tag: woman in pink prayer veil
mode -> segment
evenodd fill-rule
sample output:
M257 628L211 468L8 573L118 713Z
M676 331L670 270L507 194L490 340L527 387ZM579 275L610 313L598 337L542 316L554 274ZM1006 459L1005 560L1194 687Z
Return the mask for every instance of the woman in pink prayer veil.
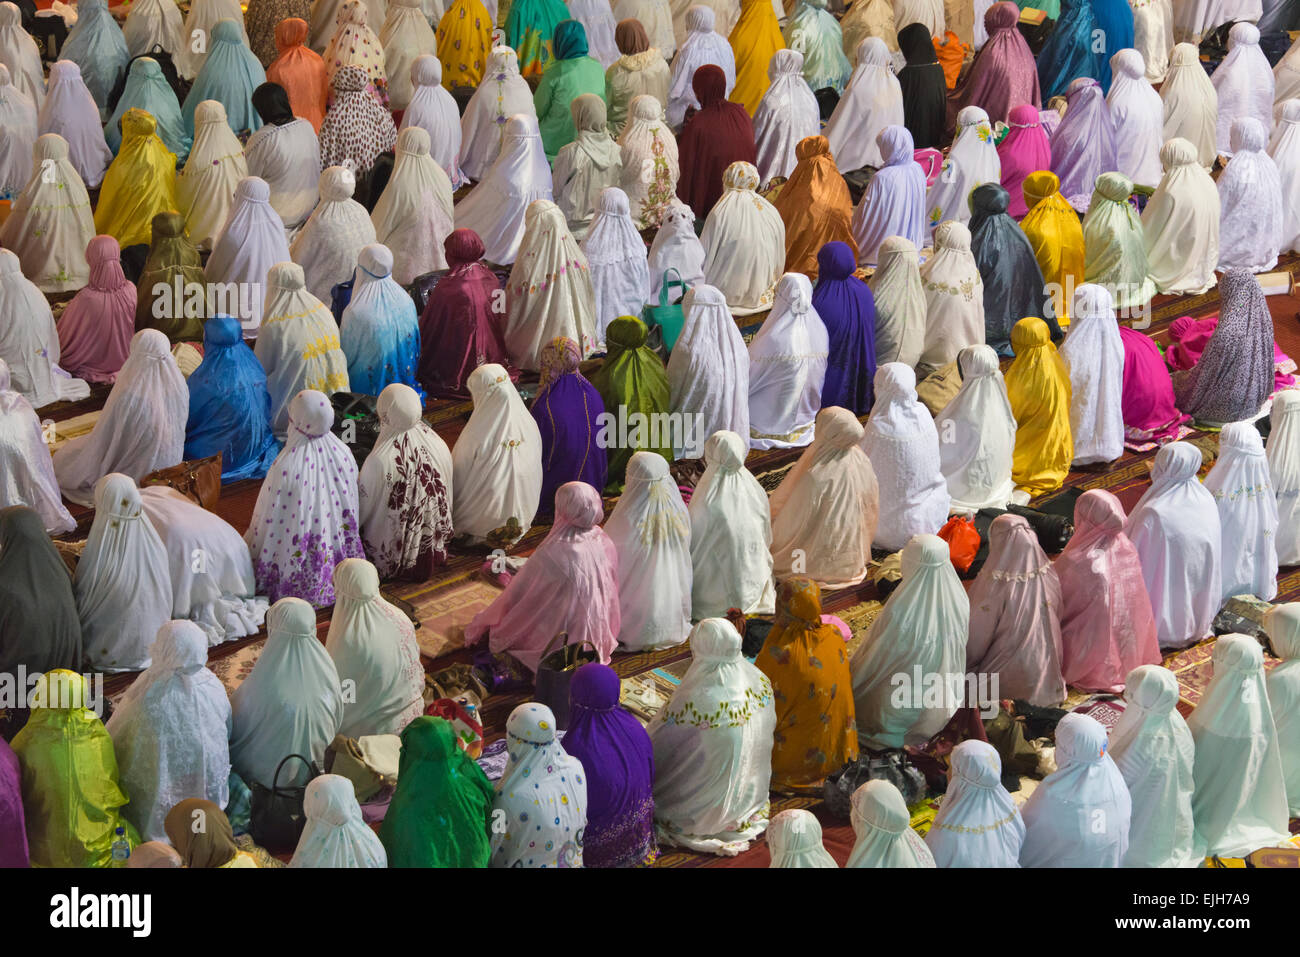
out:
M135 285L126 279L121 265L119 242L111 236L99 235L92 238L86 248L86 259L90 269L89 283L79 291L65 309L57 324L61 352L60 365L73 376L95 384L112 384L127 358L134 329L137 292Z
M576 481L563 484L555 494L555 521L551 531L498 598L490 606L477 614L465 630L467 646L478 643L486 634L492 653L508 652L534 673L548 643L561 632L567 633L569 643L580 645L587 641L598 652L601 663L608 664L621 626L616 549L599 524L604 515L601 494L588 483Z
M1161 663L1156 627L1137 552L1123 530L1126 516L1118 497L1108 491L1096 489L1085 492L1076 502L1074 515L1075 533L1055 563L1063 597L1060 621L1063 650L1063 674L1069 686L1092 691L1120 693L1129 672L1140 665Z
M1050 169L1052 156L1049 137L1041 125L1039 110L1031 104L1021 104L1012 108L1008 116L1009 132L997 149L1001 165L1001 185L1008 191L1010 198L1008 213L1017 220L1025 216L1027 207L1023 194L1023 184L1026 177L1037 171Z
M1139 445L1154 443L1162 445L1179 439L1183 423L1190 422L1190 417L1176 409L1172 380L1164 359L1154 341L1143 333L1121 325L1119 330L1125 353L1121 402L1126 444Z

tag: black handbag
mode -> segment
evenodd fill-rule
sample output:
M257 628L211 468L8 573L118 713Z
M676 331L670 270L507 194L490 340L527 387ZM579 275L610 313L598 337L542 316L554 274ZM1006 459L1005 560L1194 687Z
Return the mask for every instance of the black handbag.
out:
M577 668L583 664L598 660L598 656L594 649L583 648L582 644L569 644L567 632L561 632L552 638L543 651L535 677L535 700L550 707L555 717L557 730L567 729L570 703L569 698L571 680ZM563 641L558 648L554 647L558 639Z
M834 817L843 820L851 819L852 796L858 788L872 780L884 780L894 785L901 793L905 803L910 807L926 795L926 783L923 773L911 764L905 751L898 749L893 749L873 757L865 754L855 761L850 762L829 776L824 783L824 797L827 809Z
M377 442L380 426L375 397L349 392L335 392L330 396L335 418L331 431L350 447L359 468Z
M298 754L289 754L278 764L270 790L256 781L251 783L251 804L249 832L258 845L275 853L295 849L306 823L303 805L306 785L287 787L279 786L280 773L286 763L296 759L307 765L309 772L308 782L322 774L320 768L307 758Z

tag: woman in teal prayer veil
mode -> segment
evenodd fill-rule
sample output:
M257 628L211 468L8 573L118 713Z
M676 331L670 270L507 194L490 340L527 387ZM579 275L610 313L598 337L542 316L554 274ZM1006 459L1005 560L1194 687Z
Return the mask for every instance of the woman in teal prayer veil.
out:
M176 154L178 165L183 165L192 144L192 130L187 132L177 97L167 81L158 62L150 57L140 57L133 61L128 71L125 87L114 112L105 127L105 140L115 156L122 142L120 122L127 109L138 108L149 113L156 120L157 132L167 149Z
M240 25L233 20L227 19L217 22L211 33L208 56L183 104L182 112L187 134L193 138L197 104L209 99L219 101L225 106L230 129L237 135L258 130L264 124L251 99L253 91L267 80L260 62L245 43Z

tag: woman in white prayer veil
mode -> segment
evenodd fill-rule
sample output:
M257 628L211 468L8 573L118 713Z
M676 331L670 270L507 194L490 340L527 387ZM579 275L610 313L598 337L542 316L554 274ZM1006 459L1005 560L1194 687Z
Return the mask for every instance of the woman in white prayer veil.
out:
M648 302L659 303L663 282L669 271L675 271L677 277L690 286L704 283L703 266L705 255L703 246L694 229L695 216L690 207L673 197L669 202L650 249L648 260L649 279Z
M282 761L278 785L291 787L305 785L311 769L301 760L284 758L297 754L323 767L326 748L331 744L343 721L344 705L339 673L326 647L318 640L316 614L310 603L288 596L277 601L267 613L267 636L263 652L247 677L231 695L232 721L230 756L234 771L247 783L272 788Z
M32 149L38 134L38 112L33 100L13 85L8 67L0 61L0 127L6 134L0 138L0 199L13 199L25 187L32 174Z
M741 14L741 0L702 0L698 5L708 8L714 15L713 28L722 37L728 37L738 21ZM674 33L679 54L689 36L690 30L690 9L697 4L692 0L671 0Z
M555 201L565 213L566 220L576 240L582 241L591 227L604 191L610 187L617 187L623 178L622 153L607 128L607 111L601 96L593 93L585 93L575 97L570 103L571 118L576 132L574 140L560 148L553 165L552 178Z
M78 290L89 284L90 270L85 253L86 246L96 234L87 189L70 161L68 143L59 134L47 133L38 137L33 147L33 172L25 188L13 203L10 214L0 231L0 243L19 257L23 272L43 293L56 294Z
M0 65L7 66L13 86L38 108L42 105L45 94L44 72L39 49L36 43L22 26L20 8L13 2L0 3Z
M692 598L691 519L665 459L656 452L638 451L631 456L627 468L624 490L604 527L618 555L619 600L621 616L618 644L625 651L647 651L676 646L685 640L690 629Z
M287 96L276 90L274 84L264 84L254 91L254 105L265 109L264 122L248 139L244 150L250 175L265 179L270 191L269 202L283 223L286 235L292 238L311 214L319 199L318 187L322 164L319 139L311 121L288 114Z
M378 572L370 562L360 558L348 558L336 565L333 574L336 601L325 646L335 665L341 683L348 682L352 693L345 701L338 733L357 738L369 735L398 734L423 711L424 672L412 624L407 615L381 597Z
M1219 514L1212 494L1196 478L1203 458L1197 446L1175 441L1158 450L1151 469L1151 486L1131 511L1124 530L1138 552L1157 627L1158 642L1162 650L1183 648L1209 635L1222 597L1220 558L1221 536Z
M484 242L486 261L500 265L509 265L515 262L525 230L525 218L534 200L553 200L552 179L535 114L515 114L506 122L499 153L471 192L455 206L455 221L457 228L472 228Z
M684 21L686 33L678 55L673 59L666 116L670 127L679 131L684 121L685 114L689 108L699 109L701 105L694 93L692 83L695 71L705 64L714 64L722 69L726 77L726 96L730 97L736 81L735 54L726 38L730 31L716 31L716 14L710 5L694 5L687 10Z
M1274 112L1288 99L1300 96L1300 38L1297 38L1273 68L1275 93Z
M87 188L93 189L99 186L113 156L106 143L98 109L83 79L78 65L70 60L60 60L51 66L45 101L38 114L38 130L40 134L57 133L67 142L70 161ZM11 132L1 117L0 125Z
M208 640L200 628L191 622L172 620L161 625L150 647L151 665L129 685L105 726L112 739L121 784L132 800L122 813L144 839L167 842L163 824L166 813L185 798L204 798L223 808L229 803L231 705L224 687L215 674L207 668Z
M1200 163L1207 171L1214 165L1217 155L1218 94L1200 61L1198 48L1192 43L1178 43L1171 53L1169 71L1160 91L1164 113L1163 139L1165 143L1176 138L1187 140L1191 145Z
M399 133L411 126L421 127L430 135L430 154L447 175L454 191L469 182L459 164L462 141L462 131L459 111L456 102L448 90L442 86L442 64L435 55L423 54L411 61L409 72L411 95L403 115Z
M62 400L76 401L89 396L89 386L82 380L74 378L58 366L60 343L49 303L38 287L23 275L18 256L10 249L0 249L0 359L8 363L9 388L23 396L35 410ZM181 411L181 431L183 439L185 412Z
M943 37L945 32L945 15L942 0L894 0L894 22L896 30L900 31L912 23L920 23L926 26L932 37Z
M394 255L393 279L406 286L423 274L448 268L442 244L454 228L452 189L448 176L431 157L429 133L420 127L410 127L399 133L395 149L395 160L389 180L371 214L378 242L392 250Z
M388 866L386 850L375 831L365 823L352 781L341 775L323 774L308 783L303 796L303 813L306 822L289 864L289 868L384 868Z
M1279 741L1265 681L1263 651L1257 638L1238 634L1221 635L1213 645L1213 677L1187 722L1195 744L1194 786L1192 804L1197 843L1204 843L1206 856L1241 857L1261 847L1288 844L1288 800Z
M1300 718L1300 603L1288 603L1273 607L1264 613L1263 624L1274 653L1282 662L1268 673L1266 681L1270 709L1277 730L1290 816L1300 816L1300 739L1297 735Z
M1180 690L1174 674L1161 666L1141 665L1127 674L1124 693L1126 706L1110 735L1111 756L1124 779L1132 800L1128 850L1121 861L1124 867L1197 867L1204 860L1204 846L1197 847L1194 833L1192 803L1195 748L1190 730L1177 708Z
M150 666L149 650L160 627L171 618L172 596L170 573L164 544L143 510L139 489L132 477L112 472L95 483L94 521L73 578L73 589L81 622L85 657L90 668L107 672L136 671Z
M869 282L876 308L875 338L875 355L878 363L898 361L912 368L920 361L927 332L927 298L920 274L918 249L912 241L902 236L893 236L884 240L879 249L877 266Z
M1228 53L1209 79L1217 92L1218 113L1216 141L1218 154L1232 157L1237 147L1232 144L1232 128L1238 120L1250 117L1257 119L1266 131L1271 128L1275 89L1274 77L1268 61L1259 44L1260 32L1254 24L1246 22L1234 23L1229 33Z
M774 307L774 287L782 275L786 258L784 221L773 205L757 193L760 179L756 166L739 160L728 166L723 175L723 194L708 213L700 238L705 251L703 270L706 281L724 293L733 315L750 315Z
M952 564L947 543L936 535L918 535L906 544L901 555L902 578L851 659L856 719L860 747L876 750L923 744L946 725L965 700L953 692L954 676L964 676L970 613L968 598ZM933 704L933 696L917 688L912 705L896 705L897 689L891 677L898 674L912 675L916 672L937 676L943 683L941 702Z
M436 34L425 17L420 0L390 0L378 37L384 55L390 108L395 111L407 109L415 90L415 81L412 68L419 57L436 54L438 44Z
M615 22L627 19L636 19L642 24L650 40L651 46L658 49L665 59L671 62L677 49L677 44L669 0L613 0L613 14ZM593 51L593 56L599 55ZM577 16L576 10L573 15Z
M1020 810L1027 829L1020 856L1021 868L1094 867L1120 867L1128 848L1132 801L1124 780L1110 755L1106 729L1092 717L1072 712L1061 719L1055 731L1057 770L1044 779Z
M661 843L731 858L742 852L768 828L772 745L776 721L772 687L767 677L742 656L740 636L728 620L711 617L698 623L690 633L691 665L666 706L653 718L647 728L654 747L654 803L658 837ZM708 720L721 713L727 720Z
M596 212L581 248L587 259L593 289L598 332L596 341L603 345L605 329L613 319L626 315L639 316L646 303L649 278L646 245L631 218L628 196L616 185L603 189L596 205Z
M495 546L508 547L528 532L539 506L543 475L540 431L504 368L494 363L479 366L466 380L473 402L473 412L453 447L453 526L458 536L468 536L473 543L489 541Z
M820 821L809 811L801 808L793 808L779 812L771 818L766 837L771 856L770 868L835 868L839 866L824 848Z
M873 37L881 39L891 53L898 51L897 31L892 0L857 0L841 20L842 44L845 55L853 55L856 50L859 54L858 62L862 62L860 55L862 40Z
M184 167L177 175L176 191L179 210L184 217L189 238L198 247L209 248L225 223L232 205L237 186L249 174L243 147L230 129L225 108L218 100L204 100L195 109L195 134L193 144Z
M771 615L775 606L771 550L772 533L768 494L744 465L746 446L739 433L723 430L713 433L703 446L706 466L689 503L692 576L691 618L723 617L730 608L739 608L745 615Z
M612 4L607 0L567 0L566 4L570 18L577 20L583 24L588 38L589 55L598 60L606 70L619 60L621 55L615 41L616 21L613 12Z
M957 358L962 387L935 419L941 440L939 444L940 464L951 499L951 510L958 512L973 512L983 508L1005 509L1015 487L1012 475L1014 446L1017 423L1011 410L996 351L983 344L966 347Z
M244 23L243 12L238 0L194 0L186 17L182 30L180 48L171 51L178 72L183 79L190 80L195 79L206 61L210 46L211 35L217 23L224 19L232 19L238 24L245 47L251 47Z
M748 346L749 365L749 433L751 449L794 448L808 445L814 438L814 420L820 407L829 351L829 337L823 322L811 303L811 281L802 273L785 273L778 285L772 311Z
M918 535L936 533L948 519L950 497L941 467L939 437L933 418L917 397L915 373L908 366L895 362L878 365L874 377L874 404L865 428L861 447L870 460L880 486L881 501L885 503L873 545L896 552Z
M484 77L466 106L461 118L462 143L459 155L461 169L472 180L482 180L497 161L509 120L519 114L532 117L536 128L536 111L531 89L521 75L516 52L508 46L496 46L490 52ZM540 138L537 147L541 150Z
M988 116L982 108L973 105L962 108L956 116L956 135L940 175L927 191L928 224L933 228L946 221L953 220L965 224L969 222L971 213L968 197L973 189L985 183L1000 184L1001 166Z
M1202 484L1214 497L1219 513L1222 541L1220 553L1221 595L1224 601L1236 595L1249 594L1268 602L1277 596L1278 556L1276 542L1279 529L1279 514L1263 441L1252 421L1225 424L1219 434L1219 456Z
M871 463L860 447L864 428L849 410L830 406L817 413L816 437L770 497L773 569L778 580L802 574L828 590L857 584L865 579L878 522L879 488Z
M1133 49L1123 49L1111 56L1112 83L1105 100L1116 130L1124 133L1115 137L1117 169L1136 184L1155 187L1161 178L1160 149L1165 140L1163 104L1145 71L1141 54Z
M769 86L762 98L753 118L757 153L757 165L762 183L768 183L776 177L788 177L797 164L796 147L801 139L819 134L821 125L818 102L803 74L803 54L795 50L781 49L773 53L768 65Z
M241 291L237 308L231 308L231 314L240 320L246 337L255 338L264 312L267 273L275 264L291 260L283 222L270 203L270 190L265 180L250 175L238 183L228 216L213 244L213 249L204 269L208 283L239 283ZM247 298L241 294L244 288L250 290Z
M904 119L901 88L893 70L891 55L885 41L878 36L865 36L857 44L855 69L826 126L825 134L841 171L851 171L867 166L880 167L883 163L876 137L887 126L902 126ZM857 0L852 9L869 6L874 0Z
M1217 282L1215 272L1219 259L1220 204L1215 184L1198 158L1195 146L1186 139L1176 138L1166 142L1159 153L1165 173L1141 215L1150 277L1160 293L1180 295L1203 293Z
M856 839L845 868L932 868L936 866L933 855L925 842L910 826L910 815L901 793L893 784L885 780L873 780L860 786L851 797L851 820Z
M156 45L175 58L184 44L184 26L182 13L174 0L136 0L131 5L122 29L129 53L132 58L148 54Z
M665 121L663 105L652 95L643 93L633 98L628 109L627 122L619 137L622 168L621 186L628 195L634 219L639 229L659 228L676 198L676 189L680 174L679 154L676 140Z
M21 505L32 508L40 515L46 531L53 535L72 531L76 523L63 505L41 421L26 398L11 389L9 366L0 358L0 509Z
M1300 392L1286 389L1274 398L1270 416L1271 429L1267 445L1267 458L1270 470L1271 482L1278 508L1279 520L1276 548L1280 565L1300 565Z
M1124 453L1124 426L1122 400L1125 354L1110 292L1103 286L1085 282L1075 290L1068 335L1059 352L1068 367L1071 387L1069 415L1074 450L1073 467L1114 461Z
M563 214L557 205L548 199L538 199L528 207L522 241L506 286L506 319L503 337L510 360L522 369L540 369L542 349L556 337L568 337L578 344L584 357L591 355L603 337L603 331L598 322L593 282L586 256L570 234Z
M268 605L267 599L255 595L256 585L251 556L241 534L222 518L198 505L174 489L164 486L151 486L141 490L140 495L143 510L164 545L169 565L171 586L171 618L194 622L204 633L209 646L254 634L262 625Z
M971 232L963 222L952 220L940 223L933 236L934 252L919 270L926 301L926 319L923 349L917 367L923 376L952 362L963 348L982 343L985 338L984 294L983 280L971 249Z
M1281 104L1275 124L1273 136L1269 148L1269 153L1278 169L1282 192L1282 224L1280 249L1284 252L1300 251L1300 99L1290 99Z
M706 452L702 444L706 437L723 430L737 434L742 440L741 461L748 450L749 422L749 358L744 341L720 291L704 282L691 288L683 298L684 323L667 364L672 411L699 424L691 430L695 441L688 448L683 442L674 446L674 458L698 458Z
M302 267L306 288L312 296L324 301L330 300L333 286L352 278L361 249L377 241L374 224L364 206L352 199L356 184L354 174L345 167L331 166L321 173L319 180L320 202L294 240L290 250L293 261Z
M1144 76L1149 84L1159 84L1164 81L1168 72L1171 52L1175 45L1173 25L1173 0L1129 0L1134 20L1134 49L1142 57ZM1112 77L1115 77L1114 58L1112 54ZM1117 129L1124 128L1117 124Z
M166 336L157 330L138 331L131 340L130 351L91 434L70 439L53 454L54 466L65 498L82 505L91 505L96 481L112 472L122 472L137 481L154 470L177 465L182 461L189 399L188 390Z
M1232 122L1232 157L1217 180L1217 188L1220 204L1220 239L1218 269L1225 272L1232 268L1244 268L1256 273L1268 271L1276 265L1283 238L1283 194L1280 172L1274 160L1265 150L1268 142L1267 127L1252 117L1242 117Z
M1025 837L1025 826L1018 807L1001 783L1002 763L997 750L986 742L971 739L960 742L952 751L949 760L948 787L925 841L938 867L993 867L1018 868L1020 851Z

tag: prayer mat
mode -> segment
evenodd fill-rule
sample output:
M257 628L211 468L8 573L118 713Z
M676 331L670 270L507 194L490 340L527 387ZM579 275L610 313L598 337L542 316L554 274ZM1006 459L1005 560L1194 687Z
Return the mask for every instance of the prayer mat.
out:
M1212 660L1213 648L1217 638L1209 638L1182 650L1164 656L1163 666L1173 673L1178 681L1180 692L1178 707L1180 713L1186 718L1199 702L1210 682L1213 673ZM1265 654L1264 665L1266 672L1280 663L1278 659Z
M464 646L464 629L476 614L489 606L502 592L501 588L473 576L447 587L442 583L413 594L407 589L393 590L413 606L420 622L416 635L422 655L429 659L437 659Z

